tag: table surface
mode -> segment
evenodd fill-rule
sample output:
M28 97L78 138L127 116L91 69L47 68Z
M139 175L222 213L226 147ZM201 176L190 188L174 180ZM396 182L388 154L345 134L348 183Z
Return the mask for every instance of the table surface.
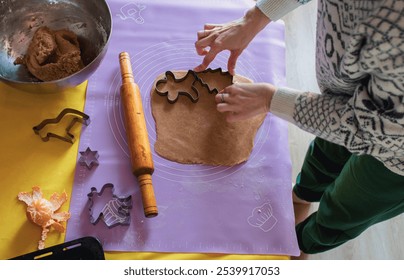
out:
M64 108L74 108L84 112L88 82L86 82L78 87L54 94L39 94L25 93L0 82L0 127L3 131L4 135L1 140L2 146L0 157L2 164L0 171L3 183L0 208L0 226L1 230L0 235L0 259L6 259L30 252L35 250L41 231L40 227L28 222L24 214L26 206L17 200L17 194L21 191L30 191L33 186L40 186L45 196L49 198L52 193L65 191L70 195L72 190L74 184L79 146L79 140L72 144L54 140L43 142L38 136L33 133L32 128L43 120L55 116ZM287 259L288 256L239 254L187 253L132 252L131 252L106 252L107 259ZM47 247L53 245L63 243L66 235L51 231L46 242ZM68 202L62 207L61 211L69 211L70 196ZM80 135L80 127L76 126L73 131L76 135Z

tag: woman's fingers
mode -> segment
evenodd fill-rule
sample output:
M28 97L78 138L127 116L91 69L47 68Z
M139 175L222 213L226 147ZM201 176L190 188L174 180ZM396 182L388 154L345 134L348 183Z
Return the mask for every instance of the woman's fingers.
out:
M229 101L229 94L227 93L221 92L217 94L216 93L215 99L216 103L229 103L230 99Z
M229 122L234 122L247 119L247 117L237 111L238 110L238 106L226 103L219 103L218 102L217 107L218 112L226 114L226 121Z
M201 71L205 70L209 65L215 58L216 56L219 52L212 48L208 51L207 50L203 60L201 64L194 68L194 71L198 72Z
M272 84L264 83L234 83L220 91L215 97L217 110L222 113L226 113L226 119L230 122L242 120L261 114L266 113L269 111L271 101L276 89Z
M198 31L197 34L197 41L195 42L195 46L196 50L199 55L205 55L209 52L206 48L211 46L211 45L215 40L217 36L217 34L213 36L211 36L217 27L221 27L223 25L217 24L205 24L204 26L204 30Z
M217 104L217 110L222 113L229 112L233 112L233 113L238 111L238 107L235 103L233 99L234 99L228 92L229 87L228 87L224 89L215 96L215 100Z
M241 51L237 50L233 50L235 51L231 51L228 61L228 67L227 67L230 74L234 76L235 75L235 71L237 60L241 53Z
M205 30L211 30L217 27L220 27L224 25L222 24L205 24L204 27Z
M204 38L210 35L212 30L218 27L220 27L223 25L219 24L205 24L203 30L197 32L197 39L199 40Z
M233 104L224 103L221 103L217 104L217 110L222 113L228 112L232 112L234 113L236 109L236 106L232 105Z
M198 55L206 55L208 51L207 52L206 48L209 47L213 39L206 36L205 35L205 31L198 31L198 39L195 43L195 47Z
M234 36L232 30L234 23L229 23L225 24L205 24L204 29L197 32L197 40L195 43L195 48L198 55L205 56L201 64L194 68L195 71L202 71L206 69L209 65L215 58L217 54L226 49L238 48L237 43L233 41L232 37ZM230 73L234 74L234 69L236 62L235 62L240 54L241 53L237 51L233 51L231 58L230 65L233 65Z

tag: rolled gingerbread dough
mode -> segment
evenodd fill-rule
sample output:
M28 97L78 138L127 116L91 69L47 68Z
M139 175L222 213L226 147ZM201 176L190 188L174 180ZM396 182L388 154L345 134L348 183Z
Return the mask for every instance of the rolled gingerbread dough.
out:
M202 164L218 166L232 166L247 161L253 149L255 135L265 118L265 114L243 121L232 123L227 122L224 115L216 110L215 93L210 93L208 89L197 82L195 86L199 93L199 99L194 104L188 96L180 95L175 103L169 103L166 96L159 95L156 90L156 82L165 78L165 73L161 73L156 79L151 91L151 102L152 112L156 125L157 138L154 148L156 152L162 157L175 162L187 164ZM209 73L202 76L203 81L212 88L222 89L232 83L219 73L216 75ZM245 77L237 75L233 77L233 82L253 82ZM177 79L185 76L188 71L172 71ZM177 84L179 90L183 85Z

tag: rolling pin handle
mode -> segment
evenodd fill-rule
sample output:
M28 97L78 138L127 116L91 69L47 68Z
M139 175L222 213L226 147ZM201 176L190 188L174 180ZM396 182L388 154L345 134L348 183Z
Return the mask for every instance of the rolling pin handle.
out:
M156 217L158 214L158 210L157 205L154 194L152 182L152 178L150 174L144 174L138 176L139 187L140 187L142 197L144 212L145 216L148 218Z
M119 54L120 67L122 82L122 84L127 84L136 82L134 80L133 72L130 60L130 57L128 53L127 52L123 52Z

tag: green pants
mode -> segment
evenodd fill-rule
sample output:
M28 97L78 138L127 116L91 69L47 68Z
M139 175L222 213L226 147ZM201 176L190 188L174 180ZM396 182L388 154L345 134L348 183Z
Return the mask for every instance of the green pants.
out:
M386 168L381 162L368 155L357 156L352 154L344 147L316 138L311 144L304 161L301 172L298 176L296 184L293 189L295 193L299 198L312 202L319 202L319 209L296 227L299 246L303 252L311 254L322 252L336 247L357 236L372 225L389 219L404 212L404 177L394 173Z

